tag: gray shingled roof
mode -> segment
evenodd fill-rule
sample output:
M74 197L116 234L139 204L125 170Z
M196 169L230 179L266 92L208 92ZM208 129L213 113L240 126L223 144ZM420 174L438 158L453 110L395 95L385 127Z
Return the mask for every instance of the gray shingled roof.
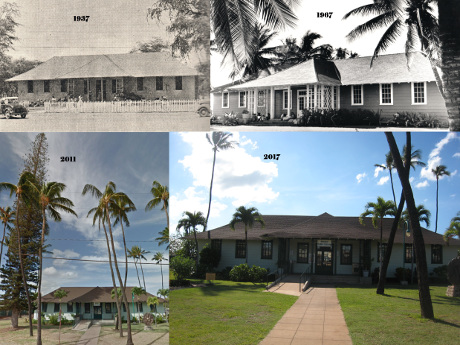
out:
M296 238L300 239L304 238L327 239L357 239L380 240L380 230L373 227L370 217L364 220L364 225L360 225L358 217L336 217L326 213L316 216L263 215L265 223L265 228L261 228L260 224L256 223L253 229L248 230L248 240L257 240L275 238ZM231 230L229 225L222 226L216 229L210 230L210 239L228 239L233 240L240 239L244 239L244 224L238 223L235 227L235 231ZM425 244L446 244L441 234L437 234L426 229L422 228ZM392 218L385 218L383 222L383 235L384 241L388 239L393 220ZM395 243L403 243L403 231L400 227L395 237ZM202 232L197 234L197 239L208 239L208 234ZM460 240L451 240L450 245L460 245ZM412 243L414 236L406 237L406 243Z
M175 59L168 53L160 52L162 53L143 53L121 54L95 55L63 56L57 56L50 59L31 70L7 80L8 81L41 80L85 78L120 77L138 77L161 76L192 76L200 74L195 69L188 66Z

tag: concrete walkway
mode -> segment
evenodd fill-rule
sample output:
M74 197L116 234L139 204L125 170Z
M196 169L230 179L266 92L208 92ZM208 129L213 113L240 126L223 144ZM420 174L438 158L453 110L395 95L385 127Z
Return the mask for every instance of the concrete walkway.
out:
M101 329L101 325L94 325L90 327L89 327L87 331L83 334L79 341L75 344L78 345L97 345Z
M336 289L331 287L312 287L302 294L292 307L287 311L260 345L298 345L302 344L315 345L319 344L324 345L352 345L352 343L342 311L337 298Z
M290 275L286 277L280 282L281 283L275 285L268 290L266 291L271 292L272 292L290 295L296 296L300 296L302 294L299 290L299 280L300 276L298 275Z

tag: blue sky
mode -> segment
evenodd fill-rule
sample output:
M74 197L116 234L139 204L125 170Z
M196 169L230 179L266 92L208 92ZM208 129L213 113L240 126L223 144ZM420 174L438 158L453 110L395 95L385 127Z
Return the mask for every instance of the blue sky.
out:
M154 179L164 185L168 185L168 133L47 133L49 153L48 181L57 181L66 184L67 188L63 195L74 202L78 218L64 214L61 223L50 222L50 233L47 239L54 257L61 257L75 259L107 260L107 249L103 232L92 226L92 220L86 217L89 210L97 205L97 200L89 195L82 197L81 193L85 184L94 184L101 192L109 181L115 182L118 190L128 194L136 206L137 211L128 214L131 225L125 229L128 249L136 245L152 253L146 255L149 264L155 252L162 252L167 259L169 253L163 244L160 248L154 240L166 225L166 217L160 206L149 212L145 212L144 207L152 197L150 190ZM112 286L111 274L107 263L69 261L46 259L44 263L43 292L46 293L60 286ZM23 158L37 133L0 133L0 181L16 183L18 176L23 167ZM147 264L144 267L147 291L156 294L161 287L160 266ZM113 228L115 236L117 255L121 262L125 260L122 245L121 226ZM128 286L138 286L135 266L129 266ZM14 205L7 193L0 193L0 206ZM60 156L76 156L76 162L61 163ZM168 266L163 266L163 273L166 280L168 276ZM124 264L121 273L124 277Z
M376 201L378 196L393 200L388 171L378 171L373 164L385 164L385 154L390 150L384 133L336 133L332 132L310 133L253 133L235 132L232 137L241 144L238 148L217 153L217 160L209 229L227 224L238 206L255 207L263 214L319 215L324 212L337 216L360 216L367 202ZM438 232L443 233L454 216L460 211L460 136L454 133L423 132L411 134L413 147L422 151L422 161L428 164L426 169L411 170L411 180L416 204L424 204L432 213L430 230L434 230L436 181L430 170L436 165L445 164L452 175L439 180L439 211ZM202 211L206 216L213 154L204 133L171 133L170 150L171 232L184 211ZM398 201L402 187L394 170L395 191ZM394 133L400 150L405 142L405 133ZM280 154L279 160L264 160L264 154Z

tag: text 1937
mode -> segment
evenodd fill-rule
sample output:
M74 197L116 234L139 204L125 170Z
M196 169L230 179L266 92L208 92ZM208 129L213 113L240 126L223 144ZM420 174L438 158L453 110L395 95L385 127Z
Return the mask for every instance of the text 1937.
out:
M81 21L88 22L90 16L74 16L74 21Z

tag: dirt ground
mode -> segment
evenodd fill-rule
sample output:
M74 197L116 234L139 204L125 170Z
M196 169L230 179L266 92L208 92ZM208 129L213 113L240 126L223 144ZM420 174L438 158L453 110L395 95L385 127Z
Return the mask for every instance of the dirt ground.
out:
M164 113L45 113L44 110L31 109L31 110L25 119L15 117L10 119L0 116L0 132L108 132L153 132L188 131L209 131L210 125L210 117L200 117L196 112Z
M138 331L134 330L132 334L133 334L133 341L135 345L169 345L169 332ZM107 331L103 330L99 339L98 345L126 345L126 332L123 338L120 338L118 332L113 331L109 333Z

